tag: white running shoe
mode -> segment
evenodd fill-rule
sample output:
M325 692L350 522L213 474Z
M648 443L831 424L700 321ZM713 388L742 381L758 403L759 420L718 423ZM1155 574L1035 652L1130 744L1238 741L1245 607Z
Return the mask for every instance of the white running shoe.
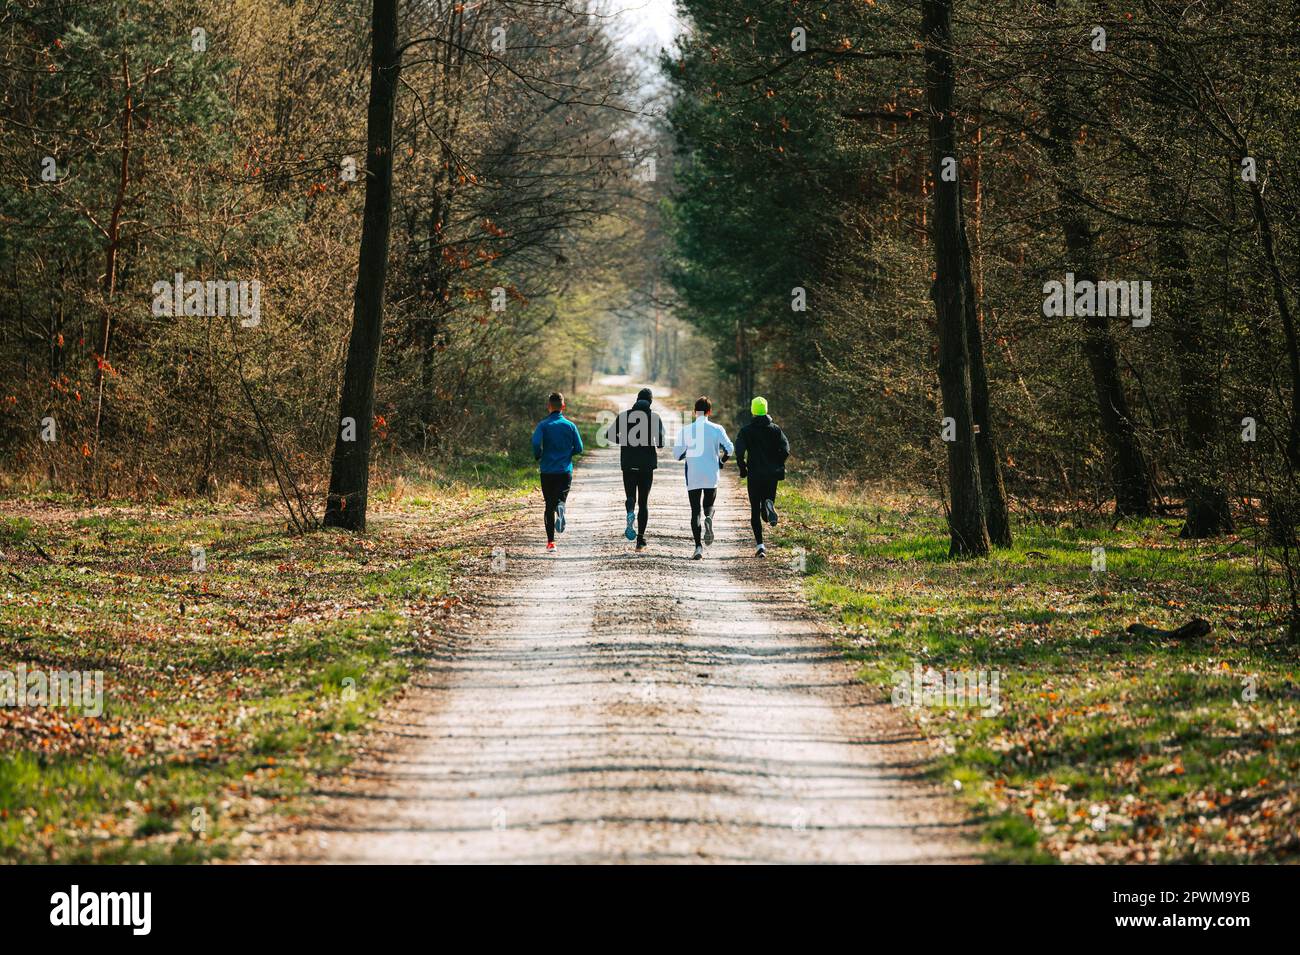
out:
M556 533L563 533L565 528L565 502L559 502L556 509L555 526Z
M703 547L700 545L696 545L693 555L692 560L698 560L702 559L703 555Z
M706 546L710 546L714 541L714 536L712 524L712 515L706 515L704 519L703 542Z
M766 556L766 550L764 544L758 544L756 551L755 556L761 558Z

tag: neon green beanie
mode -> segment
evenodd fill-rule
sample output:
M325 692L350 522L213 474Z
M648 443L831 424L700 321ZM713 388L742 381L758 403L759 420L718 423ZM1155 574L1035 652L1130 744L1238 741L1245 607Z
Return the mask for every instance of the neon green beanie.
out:
M768 408L766 399L760 396L752 398L751 405L751 414L755 416L762 416L767 414Z

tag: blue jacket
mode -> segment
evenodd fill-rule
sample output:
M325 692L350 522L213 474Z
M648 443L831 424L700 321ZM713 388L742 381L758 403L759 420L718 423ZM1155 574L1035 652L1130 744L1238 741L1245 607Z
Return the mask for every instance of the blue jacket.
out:
M572 456L583 452L583 444L577 427L560 412L553 412L537 424L532 436L532 447L535 459L539 460L541 473L567 473L572 471Z

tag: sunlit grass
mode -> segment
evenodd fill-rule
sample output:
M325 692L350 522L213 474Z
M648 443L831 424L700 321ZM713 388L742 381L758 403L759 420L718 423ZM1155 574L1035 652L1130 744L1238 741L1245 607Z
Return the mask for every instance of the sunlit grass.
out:
M894 673L915 667L1000 673L1001 712L927 706L906 710L945 751L936 769L983 813L994 858L1082 861L1251 861L1293 859L1297 853L1297 778L1300 774L1295 647L1285 643L1276 609L1258 606L1259 587L1250 549L1234 541L1184 542L1173 519L1121 523L1075 517L1051 524L1018 519L1015 546L979 560L950 561L943 515L937 504L909 495L785 487L777 543L806 549L806 588L812 603L837 621L864 680L888 696ZM1130 634L1125 628L1135 621L1169 630L1199 615L1215 626L1210 636L1186 643Z
M237 505L97 506L93 513L47 504L31 515L0 516L0 537L9 575L0 581L0 668L103 670L106 712L96 720L54 707L0 708L0 860L23 862L196 862L238 855L240 831L260 814L290 809L319 773L335 771L347 762L352 737L409 676L415 659L438 649L437 616L452 595L461 561L483 550L476 542L534 490L534 463L490 455L462 462L465 474L413 475L375 485L373 521L362 536L327 530L296 536L273 514ZM191 544L205 549L206 569L193 570Z

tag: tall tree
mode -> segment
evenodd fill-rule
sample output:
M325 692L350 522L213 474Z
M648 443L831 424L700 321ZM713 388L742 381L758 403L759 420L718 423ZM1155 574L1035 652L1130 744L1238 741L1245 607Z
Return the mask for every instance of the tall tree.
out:
M970 364L971 399L973 419L976 427L975 439L986 522L991 544L1000 547L1009 547L1013 543L1007 498L997 437L992 421L988 376L984 353L978 294L973 278L970 251L963 213L960 229L966 342Z
M1083 349L1091 376L1102 431L1107 447L1117 516L1148 516L1153 513L1153 490L1148 462L1141 446L1119 366L1118 350L1107 315L1099 307L1084 318ZM1094 284L1101 278L1095 232L1086 213L1079 178L1079 162L1074 143L1080 127L1074 119L1065 75L1057 69L1047 73L1045 96L1049 126L1047 151L1052 163L1058 203L1058 219L1064 238L1067 266L1075 275L1076 283L1087 282ZM1049 0L1048 6L1055 10L1055 0Z
M339 404L339 424L335 444L324 524L357 531L365 529L374 402L374 388L382 335L384 302L391 221L393 161L392 148L394 110L400 70L400 52L397 41L397 0L373 0L371 73L367 121L366 189L352 325Z
M932 288L939 335L939 375L944 415L955 423L955 440L946 441L950 496L950 556L986 555L990 548L975 435L975 421L972 406L967 312L969 253L962 216L954 118L955 76L952 51L951 0L923 0L921 33L924 47L926 101L929 113L930 168L934 183L934 202L931 233L934 248L935 276Z

